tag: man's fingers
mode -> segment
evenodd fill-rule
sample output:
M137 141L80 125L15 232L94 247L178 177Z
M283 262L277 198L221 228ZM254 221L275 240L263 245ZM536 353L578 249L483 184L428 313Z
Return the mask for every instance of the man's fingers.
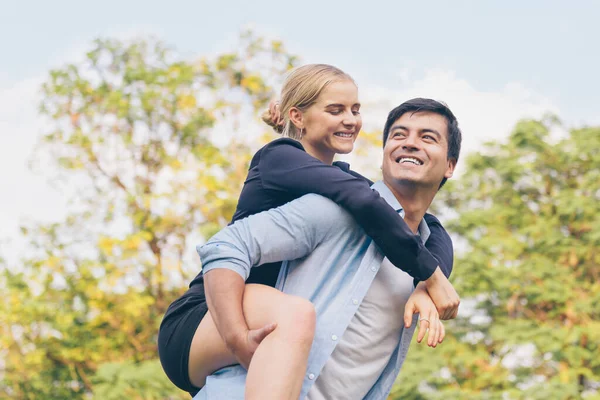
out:
M276 323L272 323L265 326L259 330L259 336L258 336L260 340L258 341L262 341L265 337L271 333L276 329L277 325Z
M435 347L437 344L437 336L439 327L438 320L438 314L436 310L435 309L430 311L429 316L428 318L430 323L429 327L428 344L431 347Z
M435 325L436 327L435 332L432 336L432 343L431 347L436 348L439 343L440 338L442 334L442 326L443 326L441 321L438 317L438 319L436 319Z
M412 322L414 311L414 303L409 299L405 307L404 316L405 329L406 328L410 328L411 324L412 326Z
M442 343L445 337L445 328L444 323L440 321L439 324L440 324L440 328L441 334L438 342L441 343Z
M436 316L436 323L437 327L436 336L434 339L433 343L433 347L436 347L439 343L440 338L442 335L442 330L443 325L440 319L439 320L439 316L440 315Z
M261 343L264 338L272 332L274 331L277 325L276 323L273 323L266 325L263 327L255 330L251 330L249 333L249 337L251 341L257 344Z
M419 327L418 335L417 338L417 342L420 343L423 339L429 327L429 322L426 320L420 320Z

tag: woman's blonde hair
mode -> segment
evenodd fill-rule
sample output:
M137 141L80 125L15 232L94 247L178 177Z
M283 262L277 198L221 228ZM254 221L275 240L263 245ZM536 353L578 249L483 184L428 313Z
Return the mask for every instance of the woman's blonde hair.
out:
M333 66L325 64L308 64L292 70L285 80L281 92L281 97L278 109L283 119L283 124L276 123L270 109L266 110L262 115L263 121L272 127L276 131L284 136L299 140L301 139L301 133L298 129L291 121L289 117L289 110L293 107L297 107L300 111L304 111L309 107L316 102L322 91L331 83L341 81L348 80L355 83L351 76L339 69Z

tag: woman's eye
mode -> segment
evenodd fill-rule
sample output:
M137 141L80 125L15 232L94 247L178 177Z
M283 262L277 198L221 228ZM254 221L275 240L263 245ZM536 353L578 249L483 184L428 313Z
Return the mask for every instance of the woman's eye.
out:
M342 112L339 110L333 110L328 112L330 112L330 114L334 115L338 115Z
M360 115L360 111L356 110L352 111L353 115Z

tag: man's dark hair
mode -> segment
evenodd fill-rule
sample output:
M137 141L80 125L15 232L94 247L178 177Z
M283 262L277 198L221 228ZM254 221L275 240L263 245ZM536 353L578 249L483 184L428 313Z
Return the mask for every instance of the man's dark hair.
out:
M447 158L457 160L458 162L462 139L462 134L455 116L446 104L427 98L414 98L403 103L391 111L388 115L383 134L383 146L385 147L392 125L403 115L408 112L412 114L420 112L430 112L438 114L446 118L448 135L448 147ZM440 188L444 185L447 179L443 177Z

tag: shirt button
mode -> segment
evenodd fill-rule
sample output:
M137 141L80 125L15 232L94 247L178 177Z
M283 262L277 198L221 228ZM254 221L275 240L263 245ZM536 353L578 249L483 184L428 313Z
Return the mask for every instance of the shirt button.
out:
M376 267L372 267L371 269L374 273L375 271L376 273L377 269Z
M311 381L312 380L315 378L315 375L311 373L311 374L308 375L308 377Z
M355 306L356 305L358 304L358 300L357 299L353 299L352 302Z
M332 335L331 337L333 341L337 341L338 338L337 335Z

